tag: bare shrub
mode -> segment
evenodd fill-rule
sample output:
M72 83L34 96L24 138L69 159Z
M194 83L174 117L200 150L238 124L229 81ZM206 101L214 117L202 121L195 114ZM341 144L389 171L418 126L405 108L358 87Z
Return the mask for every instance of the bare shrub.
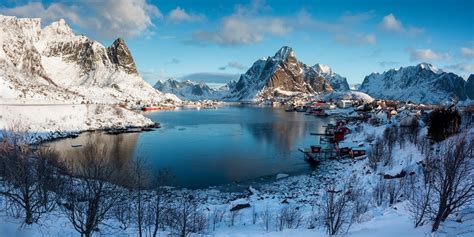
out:
M173 234L178 236L185 237L192 233L202 233L206 228L208 221L206 215L199 209L197 200L191 195L187 192L185 192L177 198L177 206L170 210L173 218L172 224L172 228Z
M284 229L293 229L297 228L301 225L303 218L302 214L299 208L298 207L288 206L284 206L284 207L280 209L280 212L277 217L278 227L279 225L279 230L281 231Z
M373 170L376 170L378 165L385 153L384 148L385 147L384 143L382 139L377 139L375 142L373 147L372 148L371 152L368 157L369 165Z
M381 206L383 203L387 187L386 181L381 175L377 184L373 190L373 197L374 201L377 206Z
M217 224L222 222L223 220L224 214L225 216L226 210L223 208L214 208L211 215L212 223L212 229L214 232Z

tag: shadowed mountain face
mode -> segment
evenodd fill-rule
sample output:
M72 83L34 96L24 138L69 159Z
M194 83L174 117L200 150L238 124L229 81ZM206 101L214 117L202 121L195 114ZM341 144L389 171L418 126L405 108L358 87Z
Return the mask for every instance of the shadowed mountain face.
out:
M242 75L236 85L232 88L228 99L243 100L252 100L267 99L279 96L286 96L298 93L313 94L323 92L329 92L336 88L339 90L349 90L346 79L332 72L330 68L324 65L318 64L311 67L297 60L296 56L292 48L286 46L278 50L274 56L260 59L256 61L246 73Z
M411 101L419 103L440 103L455 100L466 100L469 89L466 86L466 80L453 73L446 73L430 64L422 63L415 66L403 67L399 69L392 69L381 74L377 73L373 73L368 76L366 76L359 90L366 93L375 98L380 99L390 99L407 101Z
M474 100L474 74L471 74L468 79L466 84L465 87L466 94L469 99Z

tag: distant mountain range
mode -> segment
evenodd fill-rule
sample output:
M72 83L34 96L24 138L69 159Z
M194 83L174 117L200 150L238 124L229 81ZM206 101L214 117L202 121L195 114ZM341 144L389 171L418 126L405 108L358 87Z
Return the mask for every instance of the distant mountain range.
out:
M185 100L192 100L215 99L220 99L228 92L228 88L224 87L220 89L214 89L210 87L204 82L195 82L188 80L182 81L178 81L172 78L164 81L159 80L154 86L154 88L162 92L175 94L179 98Z
M419 103L434 103L436 104L446 102L470 99L474 99L473 95L474 75L470 76L467 82L459 76L453 73L448 73L441 70L428 63L422 63L415 66L402 67L398 69L391 69L381 74L377 73L373 73L365 77L363 82L358 90L364 92L377 99L391 99L396 100L411 101Z
M122 39L115 40L113 44L107 48L83 35L75 35L63 19L41 29L41 20L36 18L20 18L0 15L0 102L48 103L128 103L132 105L154 103L167 99L178 99L174 96L162 94L142 79L139 74L130 51Z

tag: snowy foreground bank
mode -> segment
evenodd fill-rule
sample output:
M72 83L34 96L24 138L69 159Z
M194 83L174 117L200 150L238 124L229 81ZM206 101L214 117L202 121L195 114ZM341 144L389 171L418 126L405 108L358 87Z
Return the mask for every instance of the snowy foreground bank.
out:
M347 236L462 236L474 236L474 208L473 203L457 211L446 220L435 233L431 233L431 223L427 222L416 228L413 219L412 205L406 195L410 195L419 184L416 177L420 174L420 161L424 159L422 145L413 143L408 139L399 144L395 142L389 164L385 164L381 161L374 167L367 158L352 160L348 159L323 161L312 174L286 177L255 188L249 187L248 191L237 193L226 193L214 189L188 190L179 190L171 189L167 195L167 206L181 208L180 198L192 195L203 218L194 220L207 220L199 234L189 234L194 236L327 236L326 230L321 223L321 208L328 199L326 190L332 185L336 191L349 187L353 194L346 209L344 209L344 218L351 218L351 223L345 223L343 227L347 229ZM67 217L61 211L54 211L41 219L39 223L28 226L22 226L22 219L8 218L3 210L0 219L0 232L8 236L78 236ZM137 229L133 223L125 223L111 217L105 224L99 226L96 236L137 236ZM375 127L368 125L362 125L355 128L356 132L348 136L345 140L354 141L372 142L383 135L385 130L390 125ZM166 227L157 232L159 237L177 233ZM417 137L426 137L426 128L422 128ZM408 174L401 178L384 178L384 176L395 177L402 173ZM474 137L474 128L467 133L468 138ZM152 230L145 227L146 236L151 236ZM163 209L162 215L166 216L169 209ZM5 200L1 199L0 208L4 206ZM473 177L466 177L467 181ZM407 184L413 181L413 185Z
M132 127L142 127L151 126L155 123L139 113L121 107L110 105L98 105L94 104L88 105L84 104L64 105L54 105L49 104L45 105L0 105L0 130L8 129L16 124L20 123L29 131L35 131L35 136L44 139L48 139L67 136L73 133L77 133L82 131L110 129L124 129Z

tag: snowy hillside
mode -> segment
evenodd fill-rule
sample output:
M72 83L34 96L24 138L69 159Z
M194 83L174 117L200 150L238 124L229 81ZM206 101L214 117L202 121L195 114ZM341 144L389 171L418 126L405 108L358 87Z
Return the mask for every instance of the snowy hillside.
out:
M41 29L41 19L21 18L0 15L0 78L0 100L4 103L106 103L110 104L115 103L143 104L156 103L167 98L176 99L173 95L164 95L145 82L139 75L130 51L122 39L118 39L110 46L106 48L99 43L82 35L75 35L63 19Z
M419 103L440 103L455 100L464 100L467 98L465 85L467 81L453 73L446 73L430 64L422 63L415 66L402 67L398 69L392 69L381 74L377 73L373 73L368 76L366 76L359 90L366 93L375 98L380 99L391 99L408 101L408 100Z
M206 83L202 82L194 82L189 80L183 81L178 81L174 79L170 78L169 80L163 81L159 80L154 86L154 88L162 92L175 94L177 97L183 100L194 100L215 99L219 99L224 95L222 94L228 92L227 88L220 89L216 89L209 87Z
M348 87L346 79L335 73L327 66L319 64L311 67L297 60L296 56L292 48L285 46L276 52L274 56L260 59L256 61L248 71L240 77L234 88L230 91L230 95L225 99L242 100L254 100L269 99L280 96L294 95L299 93L312 94L337 90L347 90Z

